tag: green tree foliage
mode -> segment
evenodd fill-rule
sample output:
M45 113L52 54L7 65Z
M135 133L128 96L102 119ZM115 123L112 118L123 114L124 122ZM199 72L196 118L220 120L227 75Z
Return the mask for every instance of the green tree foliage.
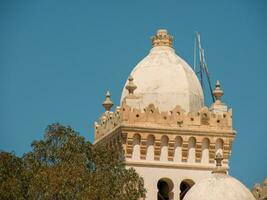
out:
M131 168L126 170L122 149L108 149L103 146L94 146L77 133L70 127L65 127L59 124L53 124L48 127L43 140L32 142L32 152L27 153L21 158L16 157L14 154L3 152L0 155L0 199L7 200L11 199L44 200L136 200L145 195L145 191L142 178Z
M19 200L24 199L23 195L22 172L23 174L22 160L14 155L13 153L1 152L0 153L0 198L1 200L10 199L17 199Z

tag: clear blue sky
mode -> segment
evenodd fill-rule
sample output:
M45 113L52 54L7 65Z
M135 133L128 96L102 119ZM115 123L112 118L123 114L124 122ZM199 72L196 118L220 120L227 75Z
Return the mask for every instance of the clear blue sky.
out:
M223 99L233 110L233 120L237 135L232 151L230 173L250 187L255 182L261 182L267 175L267 130L266 126L267 100L266 78L267 74L267 0L185 1L172 0L168 1L151 0L141 1L118 1L79 1L32 0L16 1L3 0L0 4L0 150L13 151L20 155L30 150L31 141L42 138L45 129L48 124L56 122L71 126L92 142L93 136L93 123L103 111L101 104L106 90L110 90L115 104L119 104L121 92L128 75L137 62L147 54L150 48L150 38L158 28L166 28L175 38L174 44L177 54L184 58L188 63L193 64L193 51L194 31L200 31L213 84L219 78L225 93Z

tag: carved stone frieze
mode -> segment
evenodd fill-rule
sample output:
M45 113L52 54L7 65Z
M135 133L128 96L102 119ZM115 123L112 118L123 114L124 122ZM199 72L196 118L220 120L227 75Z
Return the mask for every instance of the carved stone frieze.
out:
M214 159L218 150L218 141L221 141L220 146L222 154L224 158L224 164L228 165L228 160L231 153L231 148L235 133L232 127L232 113L231 109L226 112L214 112L206 107L195 113L187 113L179 106L168 112L161 112L152 104L148 105L144 110L133 109L123 102L121 106L116 108L114 112L106 111L95 124L95 144L100 143L104 144L112 148L122 144L125 154L126 160L131 160L134 153L135 138L138 137L139 160L146 160L148 155L148 140L149 136L153 136L153 161L160 161L162 150L162 137L168 137L167 152L167 162L174 162L178 159L182 163L188 163L189 155L189 150L191 147L190 140L194 140L194 163L199 163L202 167L214 163ZM179 137L181 141L181 154L179 159L175 154L177 137ZM203 155L204 140L207 141L208 155Z
M99 121L95 123L95 139L96 141L104 136L117 126L122 124L147 126L160 127L184 128L189 129L199 129L197 130L205 129L210 131L215 130L232 130L232 111L231 109L226 112L222 113L217 113L210 111L207 107L203 107L199 112L193 113L185 113L183 109L178 105L172 110L168 112L161 112L152 104L148 105L144 110L133 109L127 105L124 101L121 107L117 107L115 111L111 112L107 111L100 117Z

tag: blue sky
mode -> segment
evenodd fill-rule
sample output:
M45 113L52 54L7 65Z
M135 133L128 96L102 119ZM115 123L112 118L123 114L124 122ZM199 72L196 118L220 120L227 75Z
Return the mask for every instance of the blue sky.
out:
M136 1L117 0L113 1L70 1L40 0L10 1L6 0L0 2L0 149L7 151L13 151L19 155L30 150L30 145L33 140L42 138L45 129L48 124L56 122L71 126L88 139L92 141L93 137L93 123L104 110L101 105L106 90L110 89L114 103L118 105L123 85L132 69L148 52L151 47L150 38L159 28L166 28L175 37L174 44L177 54L193 65L193 59L194 31L200 32L213 85L216 79L220 79L225 93L223 99L233 110L233 122L237 135L232 151L230 173L250 187L256 182L261 182L267 175L267 131L266 127L267 99L266 81L267 67L267 0L234 0L216 1L212 0L194 1L190 0L186 1L175 0L163 1L156 0Z

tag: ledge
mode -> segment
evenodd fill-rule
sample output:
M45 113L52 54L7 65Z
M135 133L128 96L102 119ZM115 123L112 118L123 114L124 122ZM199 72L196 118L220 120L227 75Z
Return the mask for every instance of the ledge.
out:
M196 170L196 169L200 170L204 170L211 171L215 169L216 168L215 164L210 164L192 163L183 163L167 162L157 161L139 160L132 160L126 159L126 164L127 166L131 166L155 168L164 168L183 169L189 169ZM229 167L228 166L224 166L224 170L225 168L228 172Z

